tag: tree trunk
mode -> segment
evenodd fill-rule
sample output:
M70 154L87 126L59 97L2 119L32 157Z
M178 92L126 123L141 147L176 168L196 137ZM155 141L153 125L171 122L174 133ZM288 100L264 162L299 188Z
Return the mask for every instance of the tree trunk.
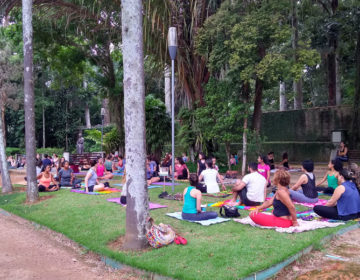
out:
M328 67L328 106L335 106L336 104L336 56L334 52L332 52L328 54L328 59L327 57L328 63L327 62Z
M243 130L243 143L242 160L242 176L244 176L246 172L247 158L247 129L248 123L248 119L247 115L244 119Z
M357 44L355 53L356 63L356 75L354 81L355 79L355 92L353 100L353 116L351 134L351 145L353 149L354 149L358 148L360 140L360 31L358 31L357 38Z
M11 183L9 174L8 170L8 166L6 158L6 145L4 137L4 133L3 133L5 129L3 125L2 121L0 121L0 167L2 183L2 193L8 193L13 191L13 188ZM2 110L0 106L0 113L2 113Z
M255 98L254 105L253 120L252 127L257 133L258 135L260 132L261 125L262 107L262 101L263 85L263 81L258 78L256 78L255 89Z
M86 127L87 129L91 129L91 122L90 115L90 111L88 103L86 103L85 106L85 117Z
M280 111L286 111L287 109L287 102L286 95L285 84L284 82L280 82L279 89L279 95Z
M129 249L141 249L147 247L148 243L145 235L147 219L149 217L148 206L148 193L146 179L146 157L145 110L144 62L143 51L143 20L142 9L143 5L141 0L122 0L122 34L123 44L124 90L125 143L126 157L126 164L127 198L126 221L126 230L124 248Z
M45 107L43 103L42 106L42 137L43 139L42 143L42 147L45 148L46 146L46 138L45 127L46 129L45 124L46 126L45 121ZM43 89L42 95L43 101L44 99L44 91Z
M228 170L231 170L231 166L230 159L231 157L230 142L225 142L225 147L227 159L228 166Z
M105 110L104 121L104 126L106 126L110 124L110 115L109 104L109 100L108 98L104 98L102 102L102 106Z
M171 71L169 66L167 64L165 67L164 73L164 77L165 81L164 80L165 101L166 111L170 116L171 112Z
M68 153L69 152L68 145L68 102L66 99L66 103L65 110L66 108L65 117L66 115L65 122L65 149Z
M38 191L36 179L36 169L35 165L36 151L35 124L34 88L33 81L33 45L32 41L33 39L32 16L32 0L22 0L22 11L23 33L24 70L24 100L25 122L25 134L26 156L27 180L27 201L31 203L38 201Z
M336 52L336 57L335 61L336 65L336 105L341 105L341 98L342 100L341 93L341 79L340 66L340 62L339 51Z
M297 8L297 2L296 0L292 0L292 46L294 55L294 59L295 63L298 63L298 44L299 36L298 29ZM293 83L293 89L295 94L294 103L294 109L302 109L303 98L302 87L302 78L298 79L300 80L294 80Z

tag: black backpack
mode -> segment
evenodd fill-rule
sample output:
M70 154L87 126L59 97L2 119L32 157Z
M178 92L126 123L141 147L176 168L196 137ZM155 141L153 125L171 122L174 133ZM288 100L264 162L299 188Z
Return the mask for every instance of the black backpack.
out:
M237 208L234 206L225 205L220 208L219 213L222 217L234 218L235 217L240 217L240 213L238 212L238 208ZM224 215L223 213L224 210Z

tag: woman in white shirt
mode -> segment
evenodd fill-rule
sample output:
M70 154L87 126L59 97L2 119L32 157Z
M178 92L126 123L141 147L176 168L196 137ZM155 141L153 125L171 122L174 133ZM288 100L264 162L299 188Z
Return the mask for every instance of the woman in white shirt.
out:
M222 186L222 190L226 190L226 188L223 183L223 181L220 175L217 170L213 168L213 164L212 159L208 159L207 161L206 159L206 169L202 171L199 177L199 182L203 179L207 189L207 193L216 193L220 192L219 186L217 182L217 178L219 180Z

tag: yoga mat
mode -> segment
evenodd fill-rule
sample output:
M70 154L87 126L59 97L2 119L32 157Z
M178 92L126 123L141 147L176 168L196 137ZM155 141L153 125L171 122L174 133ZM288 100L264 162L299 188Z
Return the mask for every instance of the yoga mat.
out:
M218 217L214 219L205 220L201 221L194 221L184 220L182 217L181 212L176 212L172 213L168 213L165 215L181 220L183 220L188 222L192 222L200 224L204 226L208 226L214 224L230 221L231 219L226 218Z
M118 176L124 176L124 173L120 173L114 172L113 175Z
M212 203L208 204L208 207L221 207L225 205L226 204L232 200L225 200L227 201L222 201L214 203ZM251 211L256 209L256 206L250 206L240 205L235 207L239 208L238 209L242 210L246 210ZM266 211L272 209L273 209L272 205L270 208L267 208L260 211ZM239 202L239 201L240 200L236 201Z
M94 195L107 194L119 192L121 192L121 190L113 188L108 189L103 191L95 192L85 192L85 190L78 189L74 189L70 190L72 192L84 194Z
M314 203L302 203L294 201L292 202L295 204L303 205L303 206L307 207L312 208L317 205L325 205L328 201L329 200L322 199L318 199L318 202Z
M159 188L163 187L159 185L151 185L147 187L149 188L147 189Z
M336 227L344 224L343 222L335 223L324 221L316 221L318 220L310 221L305 221L298 219L299 226L295 227L284 228L274 227L265 227L254 223L249 216L241 219L234 219L234 221L243 224L252 225L250 226L266 229L274 229L278 232L283 233L298 233L306 231L314 230L322 228L331 227Z
M164 182L166 183L162 182L156 182L151 184L155 185L159 185L172 186L172 183L170 182ZM178 183L174 183L174 185L181 185Z
M167 205L163 205L155 203L149 202L149 208L150 210L162 208L166 208L168 207ZM119 204L125 207L127 205L121 204L120 199L120 197L117 198L111 198L107 199L107 201Z
M112 185L116 186L123 186L123 184L119 183L117 183Z

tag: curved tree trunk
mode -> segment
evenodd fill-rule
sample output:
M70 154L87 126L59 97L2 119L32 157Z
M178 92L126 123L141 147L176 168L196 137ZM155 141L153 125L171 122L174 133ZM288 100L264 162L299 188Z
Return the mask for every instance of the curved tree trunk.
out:
M252 127L259 135L261 126L262 106L262 101L263 85L263 81L258 78L256 79L255 88L255 98L254 105L253 120Z
M124 84L124 103L126 166L127 196L126 229L124 248L129 249L141 249L146 247L148 242L145 235L146 231L146 222L149 215L148 210L148 195L146 179L145 158L146 158L145 119L145 96L144 73L143 40L143 29L142 0L122 0L122 26L123 46Z
M85 117L86 127L87 129L91 129L91 122L90 115L90 111L88 103L86 103L85 106Z
M24 99L25 121L25 134L26 156L27 182L27 201L32 203L38 200L38 191L36 179L36 169L35 165L36 151L35 124L34 101L33 69L33 45L32 41L33 37L32 20L32 0L22 0L22 9L23 31L23 41L24 63Z
M6 145L4 136L4 132L5 128L3 125L2 121L0 121L0 167L2 183L1 185L2 187L2 193L8 193L13 191L13 189L10 178L8 170L8 165L6 159ZM1 106L0 105L0 115L2 112Z
M285 82L280 82L279 87L279 100L280 106L279 110L282 111L286 111L287 107L286 91L285 88Z

